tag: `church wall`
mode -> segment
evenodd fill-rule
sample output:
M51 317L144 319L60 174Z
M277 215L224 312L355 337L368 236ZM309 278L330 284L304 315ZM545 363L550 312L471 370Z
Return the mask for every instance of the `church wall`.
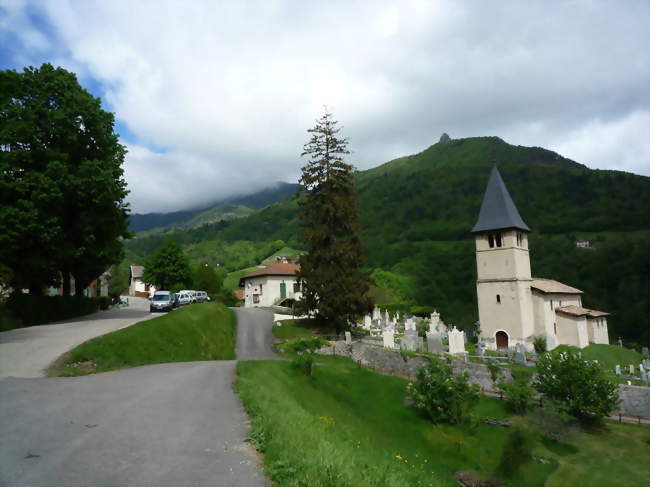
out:
M583 348L589 345L589 337L586 317L580 317L569 315L562 313L557 313L557 336L559 344L563 344Z
M609 344L608 329L607 321L606 317L600 317L598 318L592 318L587 320L589 342L599 344Z
M495 336L498 331L505 331L509 338L509 347L513 348L517 342L525 345L527 349L532 350L532 338L534 327L532 307L532 297L530 289L530 281L514 281L477 282L477 289L479 313L479 319L481 326L481 338L486 344L489 349L496 350L496 341Z
M479 279L500 279L511 278L530 279L531 275L529 253L525 247L516 247L516 232L502 232L503 246L499 247L489 248L488 239L486 235L481 235L476 238L476 247L477 271Z

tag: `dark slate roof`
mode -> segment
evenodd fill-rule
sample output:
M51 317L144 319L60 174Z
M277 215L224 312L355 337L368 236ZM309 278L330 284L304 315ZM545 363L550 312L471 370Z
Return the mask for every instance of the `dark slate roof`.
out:
M524 223L504 183L498 170L495 165L491 172L486 189L477 222L472 230L472 233L484 232L494 230L513 228L530 232L530 228Z

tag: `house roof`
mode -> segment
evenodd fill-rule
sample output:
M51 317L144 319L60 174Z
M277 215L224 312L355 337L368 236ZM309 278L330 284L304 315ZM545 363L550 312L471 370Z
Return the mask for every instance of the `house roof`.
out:
M533 283L531 284L531 288L547 294L553 293L562 294L582 294L582 291L557 281L549 279L533 278Z
M556 313L558 312L575 316L586 316L590 318L595 318L609 315L609 313L604 312L600 311L592 310L573 305L556 308Z
M485 192L480 210L478 219L472 231L474 233L503 229L513 228L525 231L530 231L530 229L525 223L521 217L510 195L496 166L492 168Z
M300 269L300 265L291 263L276 263L252 272L240 278L239 285L243 286L246 279L265 276L294 276Z
M143 266L135 265L131 265L130 267L131 277L134 278L141 278L143 274L144 268Z
M243 300L245 298L245 294L243 289L237 289L232 291L235 297L239 300Z

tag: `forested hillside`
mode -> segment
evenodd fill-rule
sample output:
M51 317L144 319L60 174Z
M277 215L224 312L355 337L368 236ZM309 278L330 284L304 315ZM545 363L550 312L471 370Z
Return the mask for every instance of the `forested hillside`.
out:
M593 170L545 149L513 146L496 137L479 137L438 143L418 154L398 159L358 174L357 183L362 219L362 235L376 286L372 294L378 302L414 306L433 306L441 312L446 322L466 327L477 321L474 246L470 230L476 219L490 168L497 165L523 218L533 231L530 238L532 270L535 276L556 279L585 291L584 305L611 312L610 327L612 337L623 336L632 340L650 342L649 256L650 238L650 178L616 171ZM252 265L261 254L282 245L301 248L296 199L291 198L243 218L131 241L127 247L137 256L144 256L167 237L179 240L196 259L200 255L231 270ZM587 238L593 245L589 250L575 247L575 238Z

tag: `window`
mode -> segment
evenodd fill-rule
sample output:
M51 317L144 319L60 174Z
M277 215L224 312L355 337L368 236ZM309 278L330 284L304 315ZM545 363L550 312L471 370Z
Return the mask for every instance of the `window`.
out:
M300 282L294 282L293 287L293 292L295 293L299 293L300 291Z
M488 234L488 238L489 246L490 248L494 248L494 238L493 234Z
M557 335L557 326L555 322L554 325L554 334Z
M499 294L497 294L496 297L496 301L497 303L501 303L501 298Z
M552 299L549 303L550 305L550 309L553 310L553 301Z
M259 284L259 294L262 295L263 285L261 284Z
M523 246L523 236L522 232L517 232L516 235L517 245L519 246Z
M253 297L253 303L259 303L260 299L258 294L254 294Z
M497 247L502 247L502 237L501 233L496 233L495 236L495 242Z

